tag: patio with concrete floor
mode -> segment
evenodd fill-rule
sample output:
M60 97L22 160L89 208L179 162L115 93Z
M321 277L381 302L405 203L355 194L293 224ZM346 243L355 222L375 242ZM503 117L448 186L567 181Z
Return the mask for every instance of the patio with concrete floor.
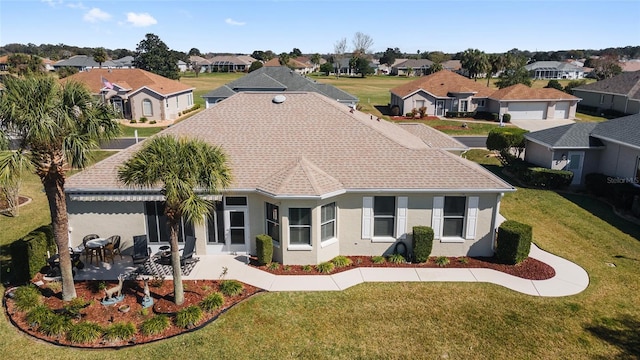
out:
M330 275L275 275L247 265L247 257L243 255L207 255L197 256L198 261L189 275L183 276L183 280L223 279L233 279L269 291L340 291L364 282L482 282L496 284L518 292L534 296L557 297L578 294L589 286L589 277L586 271L579 266L567 260L544 251L532 244L529 256L545 263L554 268L556 273L553 278L546 280L528 280L490 269L476 268L386 268L380 267L374 268L360 267ZM74 279L78 281L85 280L116 280L119 274L132 273L138 268L133 264L130 256L125 255L122 259L118 257L113 264L104 262L99 265L86 265L84 269L78 270Z

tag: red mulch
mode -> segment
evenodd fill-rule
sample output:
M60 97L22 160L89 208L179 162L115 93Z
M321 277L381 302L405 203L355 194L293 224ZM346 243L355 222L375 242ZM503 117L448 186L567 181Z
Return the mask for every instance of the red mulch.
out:
M404 121L423 120L440 120L440 118L435 116L426 116L422 118L415 118L403 116L393 116L390 118L394 121Z
M522 263L515 265L510 265L498 263L493 258L465 257L466 263L461 261L462 258L449 257L449 264L444 267L449 268L485 268L497 270L511 275L530 280L544 280L549 279L555 276L555 270L547 264L532 258L525 259ZM352 265L341 268L336 268L333 273L337 273L358 267L381 267L422 268L436 268L440 267L435 262L435 258L430 258L428 262L424 263L410 263L396 264L388 262L381 264L376 264L372 262L372 257L366 256L348 256L352 261ZM305 271L301 265L292 265L284 266L280 265L278 269L273 270L266 266L259 266L256 258L251 258L251 265L265 271L279 275L327 275L317 271L316 267L312 266L310 271Z
M8 209L8 204L5 198L1 196L0 197L0 214ZM29 200L29 198L24 196L19 196L18 199L18 206L19 206L25 203Z
M192 305L196 305L208 295L217 290L220 281L212 280L184 280L185 300L183 304L178 306L173 303L173 281L165 280L155 286L149 285L150 293L154 300L154 304L148 311L146 315L142 312L141 300L143 296L143 281L125 280L123 288L124 300L112 306L105 306L100 303L105 292L94 290L99 281L76 281L75 285L77 297L92 302L81 311L81 317L78 321L88 321L106 327L114 323L125 322L132 322L138 330L143 321L157 314L165 314L172 316L179 310ZM140 333L136 333L135 337L130 341L107 342L102 338L93 343L79 344L73 344L64 337L60 338L45 335L30 326L26 320L26 313L16 309L13 300L6 298L6 310L11 322L23 331L32 336L55 344L86 348L98 348L119 347L150 342L177 335L192 330L178 327L171 321L170 327L161 334L150 336L144 336ZM260 289L243 283L244 289L243 294L232 297L225 297L225 304L216 311L203 313L203 318L197 327L202 326L215 319L220 314L232 306L261 291ZM41 287L44 298L44 304L50 308L55 310L63 308L65 304L61 298L61 292L55 292L48 288L49 282ZM130 310L125 313L118 310L121 305L129 305ZM115 286L118 281L107 282L107 289Z

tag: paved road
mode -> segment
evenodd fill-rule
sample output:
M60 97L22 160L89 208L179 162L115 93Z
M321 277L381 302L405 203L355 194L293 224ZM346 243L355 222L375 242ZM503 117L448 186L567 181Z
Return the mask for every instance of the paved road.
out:
M463 144L471 148L486 148L486 141L487 137L485 136L458 136L453 138L459 141Z
M136 143L135 138L119 138L104 144L100 149L107 150L120 150L124 149ZM16 150L18 146L18 140L12 138L10 145L10 150ZM138 141L144 140L144 138L139 138Z

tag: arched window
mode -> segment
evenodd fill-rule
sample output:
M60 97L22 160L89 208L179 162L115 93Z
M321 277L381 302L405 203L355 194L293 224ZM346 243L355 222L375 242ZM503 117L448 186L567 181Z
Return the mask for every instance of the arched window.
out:
M148 99L144 99L142 102L143 112L143 116L147 117L148 116L153 116L153 109L152 102Z

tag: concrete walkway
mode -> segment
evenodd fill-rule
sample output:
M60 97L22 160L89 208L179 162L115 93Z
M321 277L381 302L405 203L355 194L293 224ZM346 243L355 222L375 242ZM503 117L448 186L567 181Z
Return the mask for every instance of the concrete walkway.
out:
M576 122L570 119L565 119L533 120L513 120L512 118L511 123L520 128L531 131L537 131L559 126L571 124Z
M234 279L270 291L339 291L366 282L482 282L496 284L528 295L554 297L574 295L583 291L589 284L589 277L585 270L571 262L541 250L532 243L530 256L555 268L556 276L547 280L527 280L491 269L475 268L462 269L454 268L357 268L330 275L274 275L247 265L245 255L206 255L198 256L199 262L188 276L184 276L182 280L221 279ZM125 260L114 264L104 263L100 266L88 265L74 276L76 280L115 280L119 274L134 271L129 257L125 256Z

